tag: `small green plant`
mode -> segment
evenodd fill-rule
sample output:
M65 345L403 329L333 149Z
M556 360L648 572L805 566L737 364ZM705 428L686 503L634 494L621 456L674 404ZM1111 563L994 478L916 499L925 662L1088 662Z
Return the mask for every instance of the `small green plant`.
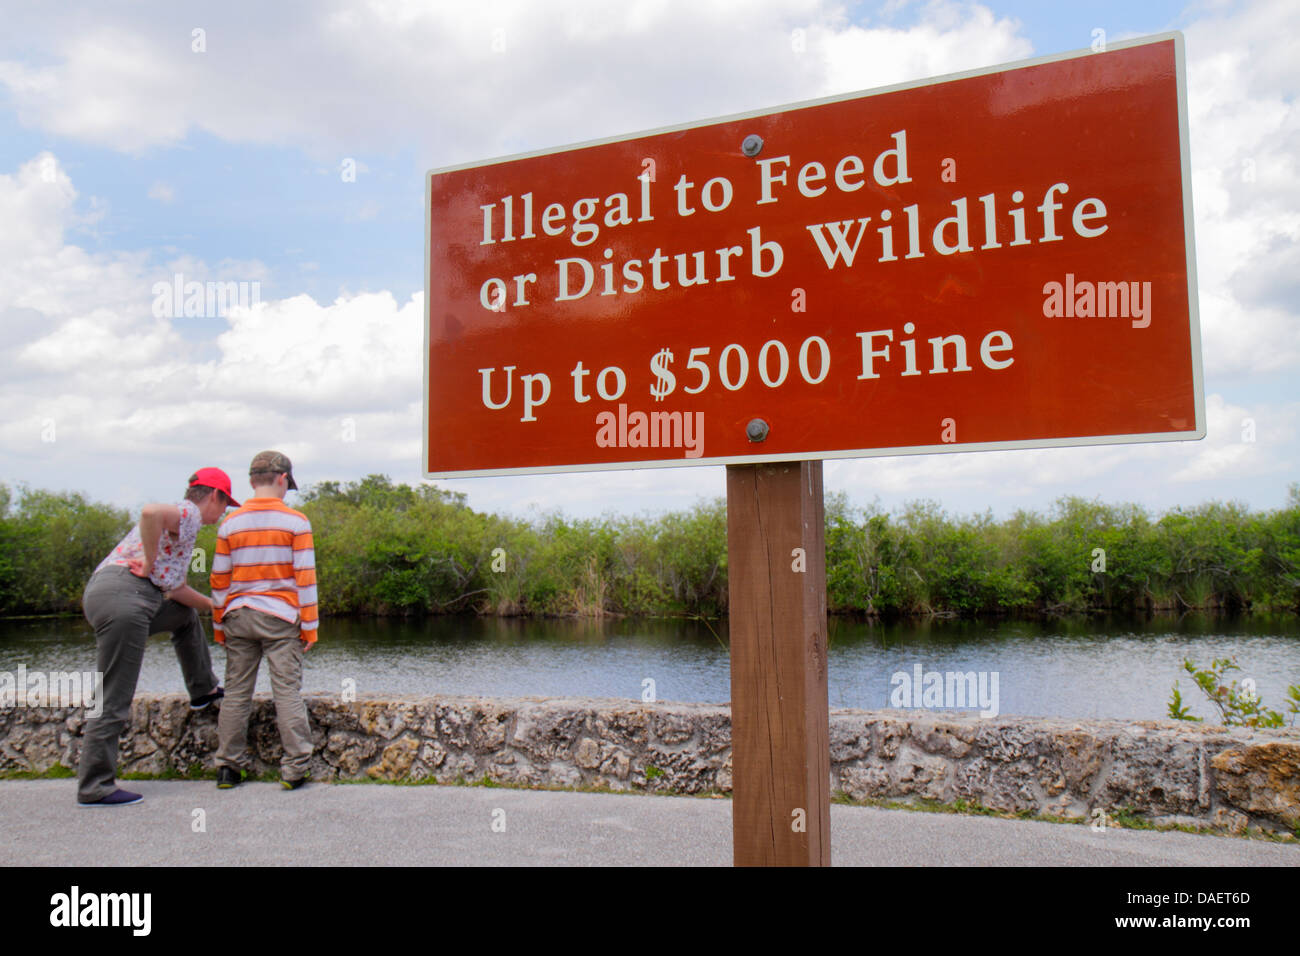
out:
M179 780L202 779L216 779L216 769L205 770L200 762L191 762L186 770L171 765L165 766L161 771L141 772L124 772L119 775L120 779L127 780ZM257 779L266 780L275 779L268 773L264 773L259 777L247 776L249 780Z
M1168 705L1168 715L1174 719L1198 722L1203 719L1192 714L1183 703L1182 697L1176 681L1172 691L1172 698Z
M1300 716L1300 684L1293 684L1288 687L1285 694L1286 700L1286 711L1292 715L1289 722L1293 727L1296 722L1297 716Z
M652 764L647 764L645 768L645 774L647 781L653 780L666 775L663 771Z
M1135 808L1129 804L1123 807L1111 808L1110 813L1110 818L1122 827L1133 829L1154 829L1151 823L1140 816Z
M31 779L29 780L74 778L78 775L74 770L63 765L59 762L55 762L52 766L43 771L37 770L25 770L15 769L0 771L0 779Z
M1265 706L1252 688L1241 688L1235 678L1228 682L1227 672L1241 670L1233 658L1218 658L1212 660L1208 668L1201 669L1190 659L1184 659L1184 668L1218 711L1223 726L1242 726L1263 728L1284 726L1287 722L1283 714ZM1192 715L1184 703L1176 681L1168 707L1168 715L1177 720L1199 721L1203 718ZM1286 711L1292 715L1290 723L1294 725L1296 715L1300 713L1300 685L1290 685L1286 692Z
M968 801L962 798L957 798L952 805L952 810L960 814L995 816L1000 815L998 811L984 806L977 801ZM935 808L942 807L942 804L935 802Z

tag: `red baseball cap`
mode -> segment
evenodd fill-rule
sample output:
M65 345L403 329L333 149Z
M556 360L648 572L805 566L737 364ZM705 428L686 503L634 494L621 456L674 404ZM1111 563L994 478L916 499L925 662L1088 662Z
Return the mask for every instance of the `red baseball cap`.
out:
M229 477L223 470L213 467L204 467L196 471L189 484L190 487L200 486L213 488L222 491L234 507L240 507L239 503L233 498L231 481Z

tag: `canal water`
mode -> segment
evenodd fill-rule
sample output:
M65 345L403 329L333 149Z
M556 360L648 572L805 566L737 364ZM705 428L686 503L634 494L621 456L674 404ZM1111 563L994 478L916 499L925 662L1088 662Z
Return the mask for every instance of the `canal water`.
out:
M887 625L834 617L829 622L829 706L875 709L897 704L1021 715L1137 719L1164 718L1175 680L1194 713L1209 718L1214 714L1181 665L1186 657L1205 667L1215 657L1234 657L1266 705L1280 710L1286 685L1300 682L1300 622L1292 615L1235 619L1193 614L1142 619L1089 619L1048 622L911 622ZM727 623L636 618L598 621L455 618L416 621L326 618L321 624L321 639L306 657L304 689L312 693L339 693L352 680L358 694L608 697L640 700L652 692L656 700L726 702L730 697ZM0 672L16 673L17 665L47 671L93 671L95 659L93 632L82 619L0 621ZM183 682L168 638L150 638L138 687L141 692L182 692ZM213 645L214 667L224 676L224 651ZM265 665L259 678L258 692L270 693Z

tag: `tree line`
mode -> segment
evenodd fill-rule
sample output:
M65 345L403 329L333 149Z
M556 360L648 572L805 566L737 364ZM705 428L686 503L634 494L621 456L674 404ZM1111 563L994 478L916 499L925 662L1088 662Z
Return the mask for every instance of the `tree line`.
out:
M1141 506L1063 497L1045 514L1022 510L999 522L990 514L954 517L932 501L913 502L895 512L851 506L843 493L826 496L827 610L892 618L915 616L1051 615L1100 611L1209 610L1300 612L1300 484L1291 485L1285 508L1256 513L1239 504L1214 502L1153 515ZM321 612L328 614L411 615L453 614L597 616L607 614L719 617L727 608L726 509L722 498L654 517L569 518L558 513L527 520L474 511L462 495L431 485L407 486L374 474L358 482L323 482L305 491L299 505L314 526ZM80 494L0 486L0 615L80 612L80 596L91 573L138 517ZM201 529L190 582L206 592L215 528Z

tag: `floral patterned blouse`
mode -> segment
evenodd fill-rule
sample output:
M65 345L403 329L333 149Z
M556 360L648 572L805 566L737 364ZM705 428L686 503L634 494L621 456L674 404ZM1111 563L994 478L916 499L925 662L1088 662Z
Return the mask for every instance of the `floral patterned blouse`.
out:
M149 577L154 584L164 591L174 589L186 583L188 569L201 521L198 505L189 501L181 501L176 505L180 512L179 529L176 535L165 530L160 534L155 561ZM101 562L96 571L111 565L128 566L132 559L143 559L144 553L138 522L107 557Z

